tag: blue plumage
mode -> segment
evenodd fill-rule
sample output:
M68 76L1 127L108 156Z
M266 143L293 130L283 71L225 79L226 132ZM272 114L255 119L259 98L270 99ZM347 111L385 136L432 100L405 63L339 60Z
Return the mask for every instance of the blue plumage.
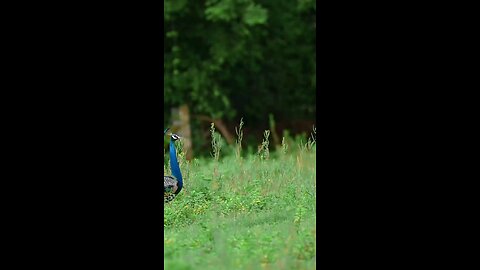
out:
M183 188L183 180L176 153L175 143L180 137L175 134L171 134L170 145L169 143L170 149L170 165L172 173L172 176L164 176L164 203L167 203L173 200L176 196ZM164 136L168 130L167 128L164 132Z

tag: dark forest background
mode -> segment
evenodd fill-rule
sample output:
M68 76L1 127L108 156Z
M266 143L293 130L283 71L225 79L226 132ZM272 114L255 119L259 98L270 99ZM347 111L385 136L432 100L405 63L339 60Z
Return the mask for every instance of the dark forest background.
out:
M286 130L292 135L310 132L315 122L316 104L316 2L309 0L217 0L198 1L177 0L164 0L164 123L164 127L172 126L172 109L182 106L188 106L194 152L198 154L208 153L210 122L215 122L233 135L242 117L245 124L245 144L260 143L264 130L273 128L280 137Z

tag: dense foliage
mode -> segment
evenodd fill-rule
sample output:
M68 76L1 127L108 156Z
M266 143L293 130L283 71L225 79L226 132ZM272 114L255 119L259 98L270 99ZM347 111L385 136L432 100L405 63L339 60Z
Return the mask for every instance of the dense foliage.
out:
M192 113L196 115L205 115L212 118L237 121L242 116L251 124L268 122L268 114L273 114L277 120L315 119L316 74L316 2L312 0L202 0L198 1L178 0L164 0L164 84L165 112L168 116L172 107L188 104ZM165 125L170 119L165 119Z

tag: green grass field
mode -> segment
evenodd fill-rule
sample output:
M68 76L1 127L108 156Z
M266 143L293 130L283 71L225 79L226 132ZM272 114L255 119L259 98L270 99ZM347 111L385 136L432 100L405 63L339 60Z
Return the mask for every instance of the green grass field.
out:
M316 148L313 142L303 144L291 142L283 144L278 151L269 153L268 139L264 141L263 146L259 153L243 156L233 148L230 155L222 157L221 140L213 139L214 156L210 159L203 159L186 162L180 149L180 164L184 178L184 188L174 201L165 205L164 216L164 267L169 270L186 269L316 269L316 264ZM169 173L167 165L164 172Z

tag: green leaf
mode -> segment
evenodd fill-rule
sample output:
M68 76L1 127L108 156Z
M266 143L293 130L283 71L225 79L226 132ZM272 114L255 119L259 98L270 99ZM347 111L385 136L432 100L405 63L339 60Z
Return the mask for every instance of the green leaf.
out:
M253 4L251 4L251 5L247 7L243 16L243 20L246 24L251 26L261 24L265 24L267 20L268 16L268 11L264 8L259 5Z
M235 18L235 5L234 1L230 0L223 0L213 4L209 2L205 3L208 5L211 4L211 5L205 9L205 14L207 19L211 21L229 21L234 18Z

